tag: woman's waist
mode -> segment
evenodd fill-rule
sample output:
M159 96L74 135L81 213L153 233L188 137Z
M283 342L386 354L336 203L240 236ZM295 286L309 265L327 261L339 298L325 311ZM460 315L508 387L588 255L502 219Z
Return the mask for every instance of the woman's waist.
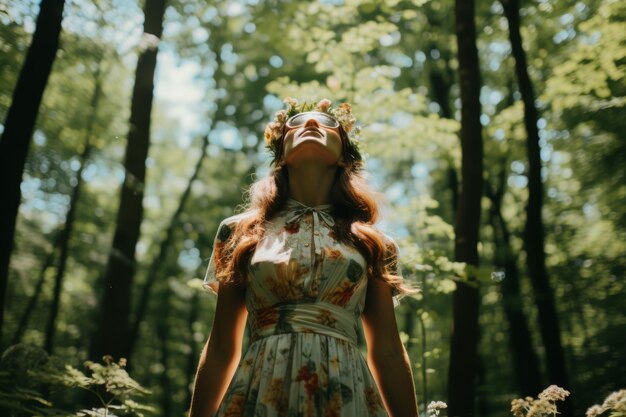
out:
M335 337L356 344L357 340L357 322L358 316L355 312L330 303L316 301L309 303L283 303L249 312L249 318L252 340L255 341L261 338L277 334L292 333L315 333Z

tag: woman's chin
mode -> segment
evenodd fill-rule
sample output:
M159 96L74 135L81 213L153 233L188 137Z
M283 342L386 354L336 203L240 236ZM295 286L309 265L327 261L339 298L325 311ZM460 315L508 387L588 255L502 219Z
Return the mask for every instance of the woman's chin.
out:
M314 164L320 164L325 166L332 165L337 165L339 158L339 156L335 154L325 147L318 144L317 145L311 144L311 145L303 143L299 146L292 149L289 155L287 155L286 160L289 165Z
M302 146L314 145L327 147L327 138L316 134L310 134L312 135L307 135L293 139L293 143L292 148L295 149Z

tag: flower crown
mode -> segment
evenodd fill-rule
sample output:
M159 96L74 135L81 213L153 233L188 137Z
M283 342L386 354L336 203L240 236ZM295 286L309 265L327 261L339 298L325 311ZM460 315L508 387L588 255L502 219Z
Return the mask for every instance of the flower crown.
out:
M348 164L354 169L360 168L362 164L362 157L359 150L359 140L360 128L356 124L356 119L352 113L352 106L348 103L340 103L337 108L332 108L332 102L328 99L323 99L316 103L303 103L299 105L296 99L289 97L283 101L287 105L287 109L282 109L275 113L274 120L267 124L264 135L266 146L273 155L272 164L276 164L280 156L281 146L281 142L284 135L285 125L288 119L296 114L313 111L325 113L337 120L343 130L347 144L344 158Z

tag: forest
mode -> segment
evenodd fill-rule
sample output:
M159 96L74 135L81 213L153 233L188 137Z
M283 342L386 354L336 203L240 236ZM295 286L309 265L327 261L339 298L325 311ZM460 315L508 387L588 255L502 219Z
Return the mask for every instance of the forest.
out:
M220 221L242 210L247 186L270 171L270 157L263 140L263 130L286 97L351 103L361 130L360 146L370 182L384 197L381 227L398 242L403 277L421 288L420 293L403 299L395 311L402 339L410 358L421 416L500 417L557 416L626 417L626 209L626 141L619 135L626 131L626 2L615 0L204 0L0 0L0 414L4 416L187 416L199 354L210 333L217 299L201 286ZM361 334L359 349L367 350Z

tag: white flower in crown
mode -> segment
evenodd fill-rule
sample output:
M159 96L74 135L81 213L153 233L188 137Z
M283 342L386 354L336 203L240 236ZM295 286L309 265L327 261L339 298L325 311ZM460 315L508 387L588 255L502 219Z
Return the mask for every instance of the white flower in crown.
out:
M332 114L342 126L347 133L350 133L356 122L356 118L352 115L352 106L348 103L341 103L338 108L333 111Z
M286 104L291 108L296 108L298 104L298 102L296 99L289 97L288 97L283 100L283 102Z
M317 111L324 112L328 112L329 108L331 107L332 103L329 99L322 99L321 101L317 103L316 108Z

